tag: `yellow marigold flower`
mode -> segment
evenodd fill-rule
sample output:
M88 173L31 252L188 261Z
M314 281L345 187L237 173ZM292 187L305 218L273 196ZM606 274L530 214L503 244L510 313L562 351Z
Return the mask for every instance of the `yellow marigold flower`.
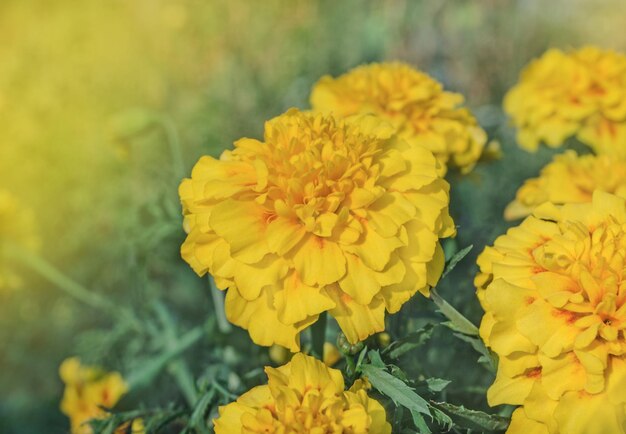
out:
M449 186L438 174L438 165L432 153L421 147L410 146L393 135L392 128L372 117L338 120L330 116L309 114L292 110L266 123L265 142L251 139L238 140L233 151L225 151L219 160L203 156L193 169L191 179L183 180L180 190L188 236L181 249L182 256L200 276L210 271L218 287L226 290L226 315L231 322L248 330L255 344L269 346L275 343L297 352L300 331L316 321L320 313L329 311L350 341L354 343L384 329L385 310L394 314L417 291L427 295L440 276L445 261L438 238L455 234L455 229L448 212Z
M538 177L526 181L516 194L516 199L508 205L505 211L505 217L508 221L529 215L534 208L546 202L557 204L591 202L593 190L601 190L626 198L626 160L604 155L597 156L591 155L578 156L574 151L568 151L563 154L555 156L552 162L545 166Z
M79 358L69 358L62 363L59 370L61 378L65 384L65 389L61 405L61 411L70 418L72 434L91 434L92 430L88 423L92 419L107 418L107 413L103 408L113 408L122 396L127 393L128 387L119 372L106 372L99 368L81 365ZM133 429L139 431L141 421L133 424Z
M465 173L471 170L480 156L487 140L486 133L478 125L472 114L465 108L459 107L463 102L463 95L445 91L441 84L428 75L405 64L395 62L360 66L335 79L329 76L323 77L314 87L310 99L314 110L328 111L340 116L348 116L358 114L374 114L393 124L402 138L410 143L425 147L433 152L445 170L447 164L459 167Z
M535 209L534 214L496 240L493 247L487 247L478 259L480 271L475 280L479 299L485 311L480 330L481 339L500 357L496 379L488 391L489 405L510 404L523 406L514 416L509 433L548 433L553 434L626 433L626 276L626 200L606 192L595 191L591 202L558 206L548 203Z
M391 426L386 420L385 408L377 401L369 397L365 388L354 388L348 391L344 391L344 381L340 371L330 368L314 358L298 353L293 358L291 362L279 368L266 367L265 371L269 380L267 385L258 386L245 393L234 402L219 408L219 417L214 420L216 434L271 433L321 433L387 434L391 433Z
M31 251L36 250L39 244L35 231L35 222L34 213L29 209L25 208L12 194L5 190L0 189L0 291L4 288L14 288L20 285L21 279L11 269L2 257L5 249L10 249L13 245Z
M518 129L518 140L521 147L531 151L535 151L542 142L551 147L558 147L569 137L577 135L578 139L600 152L626 156L626 56L612 51L589 46L577 50L565 52L555 49L548 50L542 57L533 61L522 71L519 82L506 94L504 101L504 107Z

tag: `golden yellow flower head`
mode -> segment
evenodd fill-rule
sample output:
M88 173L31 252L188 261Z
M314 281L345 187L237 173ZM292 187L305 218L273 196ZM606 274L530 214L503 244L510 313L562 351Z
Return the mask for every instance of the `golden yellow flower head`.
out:
M11 270L10 266L2 256L6 253L5 249L9 249L13 246L32 251L37 249L39 242L35 232L35 222L34 213L29 209L25 208L12 194L5 190L0 189L0 291L4 288L13 288L19 286L21 279Z
M202 157L193 170L191 178L183 181L180 190L188 236L181 249L182 255L198 274L211 273L218 287L226 290L226 315L231 322L248 330L255 344L269 346L275 343L295 351L299 350L299 332L317 320L320 313L329 311L353 344L384 329L385 310L394 313L417 291L427 295L440 276L444 263L439 238L455 234L455 229L448 212L449 186L438 174L438 164L430 151L410 145L392 135L392 128L371 116L344 120L292 110L266 123L265 142L249 139L238 140L233 151L225 151L219 160L209 157Z
M311 96L311 103L314 110L327 111L339 116L348 116L358 114L373 114L393 124L402 138L411 144L422 146L432 151L445 169L447 164L459 167L462 172L469 172L480 157L487 138L486 133L478 125L472 114L466 109L459 106L464 102L461 94L444 91L441 84L426 74L400 62L362 65L335 79L329 76L323 77L314 87Z
M555 49L548 50L543 56L529 64L522 72L519 82L505 95L504 107L518 129L518 140L521 147L534 152L542 142L551 147L558 147L569 137L577 135L578 139L598 152L626 156L626 56L612 51L589 46L577 50L565 52Z
M490 405L506 404L523 405L516 413L510 433L558 433L577 434L626 432L626 275L626 201L610 193L595 191L591 202L558 206L547 203L534 210L534 214L496 240L493 247L487 247L477 260L481 270L475 279L479 299L485 311L480 330L482 339L499 357L497 377L487 394Z
M61 378L65 384L65 389L61 405L61 411L70 418L72 434L91 434L92 430L88 423L92 419L107 418L107 412L102 408L111 408L115 406L121 397L127 393L128 388L121 375L116 372L106 372L99 368L81 365L79 358L69 358L62 363L59 370ZM133 423L133 430L140 432L140 422L137 424Z
M591 155L578 156L574 151L567 151L563 154L556 155L551 163L545 166L540 173L539 177L527 180L517 192L515 200L508 205L505 211L505 217L508 221L529 215L534 208L546 202L557 204L591 202L594 190L600 190L618 195L626 198L626 160L604 155L595 156Z
M386 420L385 410L379 402L369 397L364 388L354 387L348 391L344 391L344 381L340 371L330 368L312 357L299 353L293 357L291 362L279 368L265 368L269 380L267 385L258 386L245 393L234 402L219 409L219 417L214 421L216 434L290 433L297 434L313 433L391 434L391 426Z

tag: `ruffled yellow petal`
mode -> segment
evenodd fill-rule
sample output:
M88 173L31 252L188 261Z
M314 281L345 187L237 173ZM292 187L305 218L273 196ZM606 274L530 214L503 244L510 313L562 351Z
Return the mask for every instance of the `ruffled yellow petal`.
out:
M330 311L338 323L349 342L354 344L364 339L370 335L384 330L385 304L381 299L377 298L373 300L369 305L364 305L360 304L346 294L342 293L336 289L330 289L329 294L336 304L336 307Z
M464 102L461 95L444 91L440 83L423 73L402 63L383 63L361 66L335 79L325 76L313 88L310 99L314 110L330 112L343 117L359 114L371 113L389 122L404 140L417 148L427 149L434 153L444 169L448 164L460 168L463 173L470 171L480 156L487 140L486 134L477 124L476 120L468 110L458 106Z
M191 179L184 180L179 188L184 216L184 227L188 235L181 248L181 255L200 276L209 271L218 287L227 291L226 306L228 320L247 329L255 342L261 345L281 344L295 351L299 345L298 333L325 311L337 314L339 322L355 340L384 329L384 310L394 312L417 291L427 295L442 273L444 261L439 239L456 234L449 213L449 186L441 177L441 167L430 151L411 146L396 136L394 127L374 116L351 116L341 121L329 116L290 111L266 123L264 142L246 139L236 142L234 151L225 151L219 160L203 157L193 169ZM351 301L338 307L335 299Z
M551 434L597 432L626 433L625 397L623 390L626 384L626 284L623 280L626 258L626 199L596 189L588 202L557 206L549 202L540 205L520 226L511 229L480 256L478 262L481 272L475 280L479 299L486 312L480 330L481 336L489 347L501 357L496 379L488 394L489 403L522 405L508 431L541 429Z
M541 142L551 147L561 146L568 137L575 136L598 152L625 157L626 153L626 109L625 105L626 83L626 56L612 51L589 46L565 52L554 49L548 50L544 55L530 63L521 73L519 81L505 96L504 107L518 129L518 142L524 149L535 151Z
M545 425L527 417L522 408L514 410L510 425L506 432L508 434L551 434Z
M344 382L341 372L330 368L314 358L299 353L294 355L291 362L278 368L265 368L269 381L268 385L259 386L242 395L236 402L220 408L220 416L214 421L216 434L263 433L302 433L321 434L333 432L348 432L358 434L374 433L387 434L391 433L391 426L387 422L384 408L375 400L367 396L366 390L344 391Z

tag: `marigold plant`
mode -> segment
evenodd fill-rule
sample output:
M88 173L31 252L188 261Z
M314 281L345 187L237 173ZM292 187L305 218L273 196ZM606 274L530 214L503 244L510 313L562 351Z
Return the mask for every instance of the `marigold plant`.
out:
M504 107L518 129L518 142L525 149L535 151L541 142L551 147L560 147L567 138L574 136L600 153L626 155L626 56L613 51L587 46L578 50L566 51L551 48L544 55L530 63L522 72L519 81L505 96Z
M342 373L309 356L299 353L293 356L292 362L278 368L265 367L265 371L269 380L267 385L258 386L240 396L237 401L219 408L219 417L215 420L215 434L266 433L270 432L291 433L318 433L391 434L391 426L387 421L384 407L377 401L368 396L362 382L358 383L346 392Z
M447 165L457 166L464 172L469 172L480 157L487 138L486 134L478 125L475 118L466 108L462 108L463 96L457 93L445 91L440 83L428 75L402 63L394 62L360 66L337 78L325 76L314 87L310 98L312 106L315 110L326 111L342 116L370 113L379 116L394 125L401 137L411 144L425 147L433 152L445 169Z
M0 189L0 290L19 286L21 279L10 267L2 256L8 252L5 250L17 247L32 251L36 250L39 244L38 238L36 233L34 213L29 209L24 207L15 196L5 190Z
M482 339L500 357L496 379L488 391L489 405L507 404L522 405L515 413L508 433L565 433L569 434L626 433L626 335L626 283L624 279L626 242L626 200L597 190L590 203L568 204L559 207L548 203L537 208L531 216L496 240L493 247L487 247L478 260L480 271L475 280L479 299L485 311L480 330Z
M127 393L128 387L119 372L108 372L96 367L82 365L78 358L73 357L65 360L61 365L59 370L60 376L65 384L65 389L61 405L61 411L70 418L72 434L89 434L93 432L89 424L91 419L105 419L108 415L106 410L114 407L123 395ZM134 434L144 434L143 423L139 418L132 422L131 431ZM118 429L116 433L128 433L128 423Z
M430 286L436 283L445 264L438 238L454 235L455 228L448 212L449 186L439 175L439 166L432 153L423 148L409 145L392 134L392 128L372 117L338 120L328 115L310 114L292 110L266 123L265 142L244 138L235 143L235 150L224 152L219 160L204 156L194 167L191 178L184 180L180 187L188 236L181 249L183 257L200 276L210 271L219 289L226 289L226 315L231 322L248 330L255 343L266 346L276 343L295 351L299 350L299 332L314 322L322 312L329 311L350 341L354 343L384 329L385 310L395 313L416 291L428 296Z
M578 156L574 151L566 151L565 153L555 156L552 162L545 166L540 173L539 177L527 180L517 192L515 200L508 205L505 211L505 217L508 221L529 215L534 208L546 202L557 204L591 202L594 190L600 190L615 194L621 197L626 197L626 160L604 155L597 156L591 155Z

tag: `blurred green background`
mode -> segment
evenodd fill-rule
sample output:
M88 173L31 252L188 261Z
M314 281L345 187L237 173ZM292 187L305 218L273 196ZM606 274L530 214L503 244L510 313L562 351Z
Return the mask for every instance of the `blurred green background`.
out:
M241 136L261 137L264 121L293 106L307 108L310 86L324 74L336 75L364 62L401 59L435 76L451 90L461 92L491 138L500 141L505 156L497 162L482 163L467 177L451 173L453 214L459 227L457 246L475 245L474 250L441 286L441 294L477 323L481 315L471 282L476 254L506 228L500 214L524 178L534 176L551 155L546 149L532 155L519 151L501 108L501 99L526 63L549 47L575 47L589 43L626 51L626 33L622 32L626 6L624 0L287 0L53 0L1 0L0 15L0 187L10 191L35 212L42 256L77 282L120 305L129 307L147 324L155 317L155 302L167 307L181 332L208 319L214 311L206 280L198 278L178 256L183 237L176 187L201 154L217 155ZM25 280L21 288L0 291L0 433L68 433L68 420L57 410L63 389L57 371L60 362L72 354L122 372L136 371L159 350L147 336L138 335L112 321L106 314L80 304L28 269L14 264ZM446 399L485 409L484 388L492 381L488 373L475 365L476 353L439 331L406 368L410 373L455 379ZM196 374L223 379L238 394L246 384L262 381L257 368L268 362L267 350L253 346L244 332L225 337L209 325L204 339L186 354ZM125 406L153 406L181 402L180 395L165 374L153 384L130 396ZM415 321L434 312L422 300L414 300L395 321Z

